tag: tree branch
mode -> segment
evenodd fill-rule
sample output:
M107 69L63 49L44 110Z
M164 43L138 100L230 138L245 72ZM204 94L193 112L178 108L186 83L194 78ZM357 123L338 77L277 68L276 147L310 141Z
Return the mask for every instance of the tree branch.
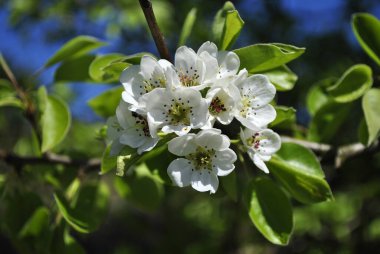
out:
M283 142L289 142L298 144L310 149L314 151L315 152L321 153L325 153L329 152L333 148L331 145L327 144L313 142L304 140L296 139L291 137L285 136L281 136L282 143Z
M139 0L140 5L142 9L148 24L150 30L161 58L165 59L171 62L171 57L163 36L159 28L152 8L152 4L150 0Z
M9 153L3 150L0 150L0 160L4 161L8 164L15 166L17 169L24 165L44 165L42 164L52 165L59 164L69 166L75 166L80 168L86 171L95 170L99 170L101 164L101 160L97 158L93 158L86 160L78 160L72 159L68 156L55 154L51 153L47 153L42 157L24 157Z

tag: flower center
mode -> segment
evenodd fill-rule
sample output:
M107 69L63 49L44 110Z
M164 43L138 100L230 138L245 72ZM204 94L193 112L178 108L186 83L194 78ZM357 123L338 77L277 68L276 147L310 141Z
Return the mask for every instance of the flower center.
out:
M211 102L209 108L209 112L213 115L217 115L222 112L226 111L225 105L224 104L217 95Z
M136 126L140 127L140 130L142 130L144 136L149 137L150 137L149 126L146 118L140 115L135 112L132 112L132 116L135 117ZM139 136L142 136L142 134L139 134ZM138 128L137 130L139 130Z
M213 150L206 150L206 149L202 147L198 147L196 150L196 152L188 155L187 158L188 159L192 161L194 165L196 170L207 169L211 171L212 169L212 159L215 153L216 152L212 149Z
M189 70L186 70L186 72L184 72L181 70L178 75L179 75L179 78L182 85L186 87L191 87L199 85L199 81L198 80L199 76L196 69L193 70L193 67L190 67L190 72L191 70L192 74L189 74Z
M185 106L185 103L175 102L174 102L168 111L168 116L170 116L170 120L171 124L176 125L177 125L180 123L184 124L185 125L190 125L190 123L189 114L193 114L192 109L192 107Z
M241 116L246 117L250 107L251 107L251 103L249 97L247 96L243 96L242 101L242 109L240 111Z
M166 86L166 79L163 77L157 77L157 78L153 80L151 77L149 80L144 80L144 85L143 87L139 86L142 88L143 88L145 93L147 93L151 91L156 88L165 88Z
M246 140L247 144L248 145L254 148L255 149L259 149L261 144L260 145L260 141L265 140L263 139L267 139L267 137L263 136L262 137L259 133L255 133L254 135L250 137Z

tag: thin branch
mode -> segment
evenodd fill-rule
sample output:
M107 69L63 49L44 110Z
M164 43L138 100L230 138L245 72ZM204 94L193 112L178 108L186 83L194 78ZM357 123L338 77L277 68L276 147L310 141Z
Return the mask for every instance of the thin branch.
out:
M156 21L156 19L152 8L152 4L150 0L139 0L140 5L142 9L148 24L150 30L161 58L165 59L171 62L171 57L168 49L163 36Z
M24 165L53 165L57 164L69 166L75 166L80 168L86 171L93 170L100 170L101 160L97 158L93 158L86 160L77 160L73 159L68 156L49 153L47 153L42 157L24 157L9 153L3 150L0 150L0 160L4 161L8 164L15 166L17 169Z
M325 153L326 153L332 150L333 148L331 145L327 144L319 143L308 141L297 139L291 137L285 136L281 136L282 143L283 142L290 142L298 144L310 149L314 151L314 152Z

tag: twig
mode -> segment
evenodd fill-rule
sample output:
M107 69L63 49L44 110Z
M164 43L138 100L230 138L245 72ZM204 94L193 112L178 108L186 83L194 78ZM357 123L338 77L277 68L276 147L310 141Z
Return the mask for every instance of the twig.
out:
M101 162L101 160L97 158L93 158L86 160L78 160L72 159L68 156L49 153L47 153L42 157L24 157L8 153L6 151L0 150L0 159L3 160L8 164L15 166L17 168L24 165L39 165L46 164L50 165L54 164L58 164L70 166L74 166L79 167L85 170L99 170Z
M368 148L363 145L364 144L358 143L353 143L355 144L346 145L338 148L337 151L335 159L335 168L340 168L344 161L348 159L349 158L362 153L363 152Z
M159 28L152 8L152 4L150 0L139 0L140 5L142 9L148 24L150 30L161 58L165 59L171 62L171 57L163 36Z
M291 137L285 136L281 136L282 143L283 142L290 142L298 144L310 149L314 151L314 152L325 153L326 153L332 150L333 148L331 145L327 144L319 143L308 141L297 139Z

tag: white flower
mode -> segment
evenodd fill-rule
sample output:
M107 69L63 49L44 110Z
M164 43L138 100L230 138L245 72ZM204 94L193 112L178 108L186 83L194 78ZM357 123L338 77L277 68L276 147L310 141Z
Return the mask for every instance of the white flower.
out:
M156 136L157 129L161 127L164 133L169 133L174 132L178 135L183 135L189 132L193 128L200 128L205 125L208 117L207 103L205 99L203 99L199 91L188 88L178 88L174 90L164 89L159 88L154 90L145 96L144 97L143 102L146 106L149 126L152 136Z
M122 97L124 101L134 106L139 106L139 98L144 95L156 88L160 88L167 87L169 84L165 74L169 69L172 69L172 64L166 60L162 59L158 61L150 56L147 55L142 57L140 65L134 65L129 67L122 72L120 80L126 90L122 93Z
M270 129L265 129L261 130L257 129L250 129L246 128L245 131L241 130L240 135L241 139L243 143L247 149L248 154L256 166L262 170L266 173L270 173L268 169L264 162L270 160L272 155L280 149L281 145L281 140L279 135Z
M206 66L206 70L205 81L207 83L213 83L215 80L233 76L238 72L240 64L240 60L236 53L229 51L218 51L217 47L214 43L207 41L201 45L197 52L201 59L205 62Z
M116 110L116 119L111 117L109 128L109 136L113 137L115 145L115 151L111 148L112 153L113 153L120 148L120 144L127 145L133 148L137 148L137 153L140 154L145 151L149 151L154 148L157 143L159 139L151 137L147 120L145 116L136 113L129 110L128 107L129 105L123 101L121 101Z
M236 161L237 157L234 151L229 148L230 144L229 138L221 133L220 129L208 129L200 131L198 134L189 134L172 139L168 144L168 150L172 153L178 156L184 156L184 158L179 158L171 162L167 170L168 174L175 185L182 187L190 185L196 190L202 192L210 191L210 193L214 193L218 190L219 181L217 176L225 176L232 172L235 167L233 163Z
M194 51L194 50L185 46L182 46L177 49L175 56L175 72L171 71L168 75L170 75L170 79L174 86L179 87L190 87L197 90L201 90L208 85L204 82L206 71L206 66L204 62Z
M271 122L276 118L276 112L274 108L268 103L274 99L276 91L275 87L271 84L267 77L264 75L259 74L244 78L246 71L242 71L244 72L239 73L237 80L234 82L240 91L241 97L241 101L239 107L239 112L235 115L236 119L240 121L244 126L252 129L261 128L265 126Z
M207 126L212 126L215 121L216 120L225 125L230 124L237 113L237 106L241 99L240 93L237 87L230 82L230 78L226 78L217 81L208 91L206 95L206 100L208 103L208 108L210 116L208 120Z
M107 119L107 124L106 122L107 128L107 140L112 142L110 152L111 157L112 156L117 156L124 146L124 145L119 142L119 139L121 135L122 131L122 129L115 115Z

